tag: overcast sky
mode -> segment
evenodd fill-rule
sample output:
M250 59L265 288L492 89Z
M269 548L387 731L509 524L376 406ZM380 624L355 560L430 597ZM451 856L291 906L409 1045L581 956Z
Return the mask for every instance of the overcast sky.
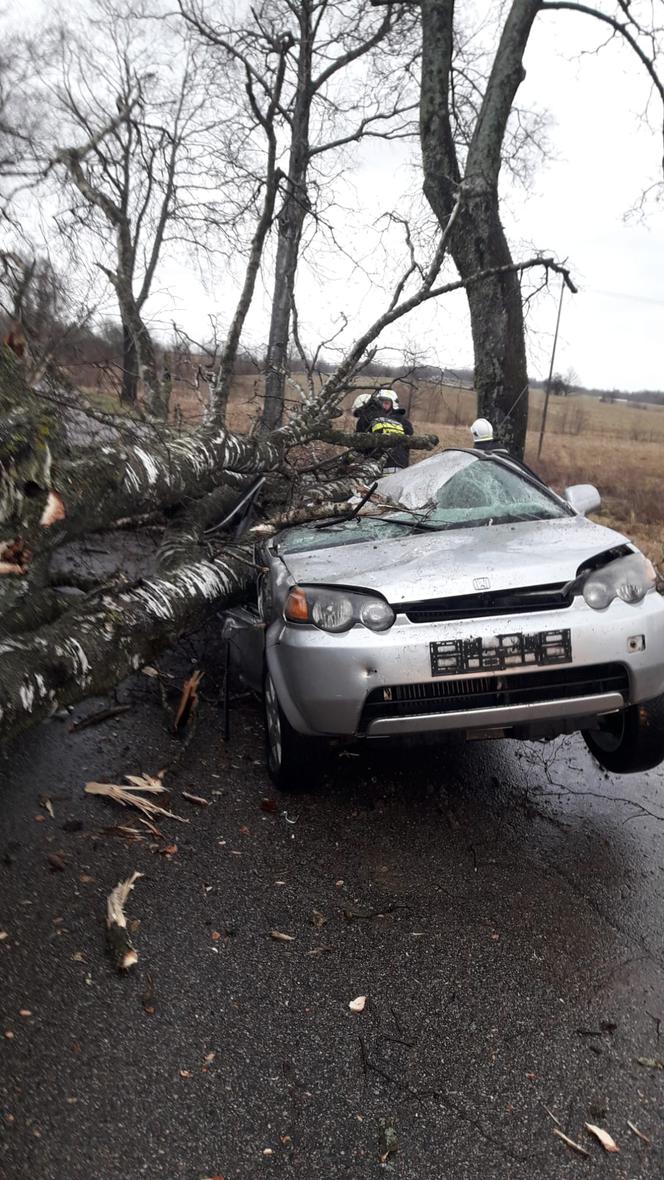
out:
M538 169L529 193L505 183L502 213L516 259L541 249L567 259L580 294L565 294L556 364L557 371L573 370L587 387L664 388L662 342L664 323L664 207L650 199L643 219L625 217L657 177L662 155L662 137L640 119L650 92L643 72L624 46L609 45L596 55L589 52L605 40L606 29L580 14L562 12L538 15L526 56L527 77L518 93L519 104L548 109L553 121L549 134L554 155ZM298 294L303 333L310 344L330 335L343 312L351 321L345 340L386 304L378 281L381 257L370 236L360 234L350 241L349 252L374 269L371 278L358 271L351 276L327 254L320 254L316 272L301 267ZM369 224L390 204L391 196L404 197L421 185L416 149L374 141L363 153L341 192L341 205L361 213ZM196 338L205 335L208 315L216 317L223 329L233 312L234 284L224 281L207 290L201 283L195 266L182 259L163 269L149 311L165 331L174 317ZM418 312L392 331L382 343L398 350L408 347L448 370L472 365L472 349L464 296L460 295ZM556 278L549 294L538 298L528 313L530 373L535 379L547 376L559 288ZM248 325L250 338L258 347L264 341L266 292L260 293ZM337 228L345 230L350 219L343 210L329 213ZM662 116L652 100L652 126ZM26 0L35 12L40 0Z
M506 184L502 209L515 258L543 248L568 261L580 292L575 297L565 293L555 368L565 374L571 368L586 387L664 388L664 208L651 199L644 218L627 217L647 186L657 180L662 156L662 137L641 120L650 92L642 70L622 45L609 45L596 55L592 51L605 40L605 28L576 13L549 13L538 16L526 56L527 75L517 97L520 104L548 109L553 120L549 134L554 156L537 170L530 192ZM384 339L384 345L412 346L446 369L472 365L472 348L464 297L460 295L410 317ZM325 281L301 271L299 294L303 322L311 340L328 335L341 310L362 324L384 304L380 291L357 274L352 283L333 281L334 267L327 258L323 263ZM364 205L368 221L390 192L401 193L422 182L415 168L409 168L400 146L375 142L348 180L347 203L353 208ZM559 290L557 278L549 295L538 299L527 315L531 377L547 377ZM227 318L224 298L199 298L196 306ZM262 313L257 308L250 326L257 341L262 336ZM653 99L651 120L654 127L659 113ZM182 307L193 331L196 317Z

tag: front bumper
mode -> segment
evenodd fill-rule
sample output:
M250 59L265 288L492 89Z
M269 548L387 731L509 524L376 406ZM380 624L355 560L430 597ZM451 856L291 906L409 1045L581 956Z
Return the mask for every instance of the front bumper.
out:
M364 732L368 736L438 730L498 729L541 721L597 715L653 698L664 692L664 600L653 592L635 607L616 600L603 612L594 611L579 597L566 609L487 618L415 624L400 614L390 631L376 634L358 624L343 635L330 635L313 627L291 625L279 620L270 626L266 639L267 662L282 707L292 727L302 734L352 737ZM368 695L377 689L458 680L460 675L432 677L429 644L443 641L489 639L498 634L517 633L529 634L566 628L571 631L572 661L558 666L561 671L599 665L622 665L628 672L628 697L612 692L588 693L580 700L572 687L565 698L492 708L473 708L461 711L409 713L407 717L376 718L363 725L363 711ZM499 672L501 679L531 671L522 667ZM630 650L630 638L643 636L644 650ZM463 681L491 677L485 672L464 674Z

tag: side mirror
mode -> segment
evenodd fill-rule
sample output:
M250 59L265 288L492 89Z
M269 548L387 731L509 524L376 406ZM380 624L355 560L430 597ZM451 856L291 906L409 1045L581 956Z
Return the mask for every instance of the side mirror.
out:
M564 499L577 514L584 516L589 512L596 510L601 505L601 498L599 493L595 486L590 484L584 484L580 485L576 485L566 488L564 494Z

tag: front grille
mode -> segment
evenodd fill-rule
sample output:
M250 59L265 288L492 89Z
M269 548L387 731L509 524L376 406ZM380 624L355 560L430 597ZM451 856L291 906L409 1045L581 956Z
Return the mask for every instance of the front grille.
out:
M530 672L445 680L387 687L374 690L366 698L362 718L363 729L378 718L403 717L422 714L464 711L559 700L615 692L620 692L626 700L629 694L628 672L621 664L603 664L577 668L548 668Z
M566 589L568 582L547 585L486 592L399 604L393 604L395 611L406 614L412 623L421 623L485 617L551 610L569 607L573 600L573 588Z

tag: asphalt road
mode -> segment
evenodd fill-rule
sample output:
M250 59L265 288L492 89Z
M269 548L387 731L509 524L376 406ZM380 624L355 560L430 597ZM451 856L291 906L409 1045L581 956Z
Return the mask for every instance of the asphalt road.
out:
M261 805L275 797L263 768L261 710L247 699L234 707L230 743L222 742L212 654L207 653L206 699L188 746L168 735L155 679L137 677L118 692L132 711L85 731L69 732L69 719L55 719L22 739L0 765L0 932L0 1175L8 1180L102 1180L303 1177L309 1180L360 1180L385 1174L406 1180L664 1176L664 1010L664 773L614 779L599 773L579 739L541 747L492 742L373 752L370 756L337 758L333 780L311 795ZM174 810L190 822L163 821L164 842L133 842L104 830L119 822L140 828L134 813L82 792L87 779L118 782L125 773L156 771L180 756L166 777ZM136 869L143 874L127 904L140 961L130 974L118 976L105 950L104 901L111 887ZM586 1121L609 1130L621 1150L609 1156L585 1129ZM590 1154L583 1157L554 1135L554 1122ZM207 808L181 798L183 789L207 798ZM363 1013L348 1009L357 996L367 996ZM101 702L87 702L72 716L93 712ZM275 941L272 929L293 937Z

